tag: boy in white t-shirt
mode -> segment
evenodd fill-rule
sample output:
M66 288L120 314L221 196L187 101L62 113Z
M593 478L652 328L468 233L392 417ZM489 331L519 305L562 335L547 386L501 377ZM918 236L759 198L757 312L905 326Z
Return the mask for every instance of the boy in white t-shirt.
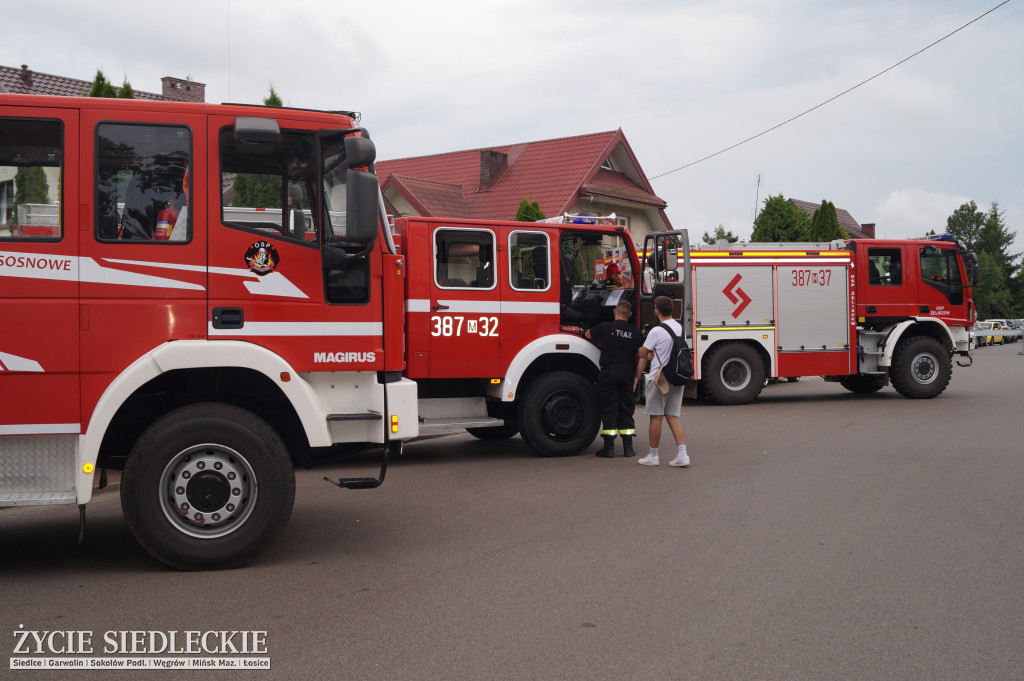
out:
M688 467L690 463L687 453L683 426L679 420L684 387L669 385L669 392L663 393L654 380L655 373L671 356L674 340L663 327L653 327L640 350L634 389L649 360L650 366L645 393L646 398L645 413L650 416L649 435L650 453L637 461L640 465L656 466L660 464L658 447L662 432L662 424L666 417L677 446L677 455L668 465L676 467ZM658 319L672 329L673 333L681 336L683 332L682 326L672 318L672 300L665 296L659 296L654 299L655 311Z

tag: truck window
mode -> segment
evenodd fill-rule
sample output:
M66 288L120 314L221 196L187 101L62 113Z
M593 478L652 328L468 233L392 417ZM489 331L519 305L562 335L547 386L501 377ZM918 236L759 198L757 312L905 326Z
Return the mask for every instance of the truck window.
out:
M442 228L435 231L435 282L439 288L474 289L491 289L495 287L494 242L494 234L488 230L471 230L448 228Z
M902 286L901 253L900 249L868 248L868 281L870 286Z
M509 237L509 277L512 288L518 290L547 290L550 285L550 253L548 235L542 232L533 232L513 231Z
M315 145L316 137L313 131L282 130L281 141L276 143L251 143L235 140L233 127L225 127L220 133L221 187L221 219L224 225L272 237L291 239L317 245L319 219L314 219L313 210L317 173Z
M63 130L61 121L11 118L0 118L0 240L21 239L44 239L57 240L62 236L61 181L63 166Z
M949 250L940 250L933 247L925 247L920 250L922 279L927 283L935 285L943 290L948 290L948 286L960 286L961 280L956 253Z
M96 139L96 174L95 229L97 238L102 241L186 242L191 238L190 223L189 170L191 158L191 132L187 127L162 125L125 123L104 123L97 126Z

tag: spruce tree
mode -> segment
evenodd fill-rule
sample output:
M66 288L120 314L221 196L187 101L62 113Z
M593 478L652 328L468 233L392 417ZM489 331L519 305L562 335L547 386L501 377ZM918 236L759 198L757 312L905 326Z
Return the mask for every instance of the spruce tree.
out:
M814 213L809 224L804 240L811 242L828 242L838 239L843 239L849 236L842 228L839 223L834 205L830 201L824 200Z
M519 221L534 222L545 218L544 214L541 210L537 201L529 202L526 198L522 198L515 216L515 221Z

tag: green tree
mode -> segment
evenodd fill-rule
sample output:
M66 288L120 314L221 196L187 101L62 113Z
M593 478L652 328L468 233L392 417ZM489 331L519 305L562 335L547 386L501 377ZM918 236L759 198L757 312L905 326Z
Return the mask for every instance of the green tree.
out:
M529 202L526 198L522 198L515 216L515 221L520 221L533 222L546 218L545 214L541 210L537 201Z
M804 240L811 242L828 242L838 239L843 239L849 236L842 228L839 223L834 205L830 201L824 200L814 213L809 224Z
M1020 254L1012 254L1008 251L1016 236L1006 225L1004 212L1000 210L998 202L994 201L988 213L979 210L974 201L960 205L947 219L947 231L958 238L971 250L977 252L979 263L979 281L972 291L980 319L1015 317L1024 313L1024 283L1021 279L1021 271L1017 263Z
M725 240L730 243L734 243L738 241L738 237L731 232L726 230L723 225L720 224L713 233L704 232L701 238L702 242L706 244L712 245L716 244L718 240Z
M232 206L241 207L278 208L282 205L281 190L281 181L279 177L266 175L240 173L235 176L234 184L235 194L232 201Z
M978 254L979 261L980 281L973 291L975 303L977 307L979 319L998 318L1009 318L1014 307L1004 270L993 255L981 250Z
M274 88L273 84L270 84L268 96L263 101L264 105L269 106L274 106L279 107L283 106L283 102L281 98Z
M986 214L979 209L973 200L958 207L947 219L947 225L946 232L960 239L969 250L976 250L981 230L986 220Z
M33 167L19 167L15 176L15 191L14 204L18 205L26 203L33 204L45 204L49 202L49 190L48 183L43 167L35 166Z
M114 87L106 78L101 70L97 70L96 75L89 91L85 96L95 97L135 99L134 91L125 75L121 88Z
M764 206L754 221L754 228L751 238L751 242L775 242L800 241L804 239L809 223L808 219L804 211L788 201L781 195L771 196L764 200Z

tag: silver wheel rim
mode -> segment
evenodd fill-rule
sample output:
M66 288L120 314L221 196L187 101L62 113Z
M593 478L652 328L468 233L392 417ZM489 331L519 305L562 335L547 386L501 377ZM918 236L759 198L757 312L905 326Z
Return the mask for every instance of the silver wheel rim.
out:
M935 381L938 375L938 362L932 353L919 353L913 359L911 363L912 374L916 382L922 385L926 385Z
M733 357L727 360L723 365L720 371L720 379L722 384L728 389L732 391L740 391L747 387L750 382L752 374L750 365L743 358Z
M207 539L222 537L239 529L254 511L258 488L257 479L247 460L233 449L218 444L200 444L186 449L174 456L165 467L160 479L161 509L171 525L183 533L192 537Z

